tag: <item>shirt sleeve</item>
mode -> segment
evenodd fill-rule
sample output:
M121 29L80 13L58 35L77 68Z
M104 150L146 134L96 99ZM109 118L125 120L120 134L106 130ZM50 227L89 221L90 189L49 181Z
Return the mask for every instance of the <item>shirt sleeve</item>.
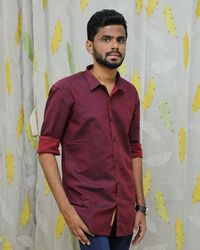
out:
M131 126L129 132L129 138L131 150L131 157L134 158L138 157L141 158L143 157L142 149L140 141L140 102L138 96L137 97L136 102L136 106L134 114L132 119Z
M49 94L45 108L44 117L39 138L38 148L37 150L38 154L45 153L49 153L57 155L60 155L59 148L60 143L66 127L67 121L72 109L73 104L73 100L71 94L66 91L62 90L61 87L54 85L50 90Z

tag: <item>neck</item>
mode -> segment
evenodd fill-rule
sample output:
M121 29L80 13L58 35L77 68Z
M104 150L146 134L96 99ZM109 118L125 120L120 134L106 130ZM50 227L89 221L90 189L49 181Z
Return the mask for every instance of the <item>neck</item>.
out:
M117 69L110 69L101 65L100 65L96 63L94 63L94 65L92 69L91 68L91 72L101 83L108 84L114 84L115 82L117 71Z

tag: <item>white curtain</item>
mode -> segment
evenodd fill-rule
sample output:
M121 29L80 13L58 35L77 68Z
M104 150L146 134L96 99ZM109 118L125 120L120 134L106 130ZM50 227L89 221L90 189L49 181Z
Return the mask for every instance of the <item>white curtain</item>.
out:
M44 250L74 250L79 249L78 242L70 233L56 205L38 162L36 152L38 136L43 118L44 107L49 89L56 80L84 69L91 62L91 58L86 52L85 46L87 21L94 12L106 8L113 8L124 15L128 23L128 40L126 58L119 70L122 76L131 81L137 88L141 102L141 135L144 154L143 162L144 176L144 190L147 204L149 208L147 218L148 230L144 239L139 246L131 249L146 250L200 250L200 158L199 154L200 134L200 72L199 68L200 58L200 0L122 0L80 0L0 0L0 249L7 250L25 250L29 249Z

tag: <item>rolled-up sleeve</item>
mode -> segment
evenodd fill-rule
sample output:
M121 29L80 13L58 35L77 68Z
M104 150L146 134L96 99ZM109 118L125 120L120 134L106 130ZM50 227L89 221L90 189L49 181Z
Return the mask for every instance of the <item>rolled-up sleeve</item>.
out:
M56 155L60 155L59 148L60 143L65 130L67 125L68 118L72 109L73 105L73 99L69 92L65 91L55 84L50 90L49 94L45 108L44 117L39 138L38 148L37 150L38 154L47 153L55 154Z
M138 96L135 102L136 103L135 106L136 107L135 110L132 120L131 125L129 132L129 138L131 150L131 157L134 158L138 157L141 158L143 157L142 149L140 141L140 102Z

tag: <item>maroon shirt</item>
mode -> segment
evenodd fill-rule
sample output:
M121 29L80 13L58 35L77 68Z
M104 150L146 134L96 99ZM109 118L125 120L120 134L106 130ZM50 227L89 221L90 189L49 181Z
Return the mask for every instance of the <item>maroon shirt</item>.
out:
M70 202L74 207L91 232L97 235L110 235L112 226L111 223L113 214L116 208L117 214L116 220L117 228L117 236L123 236L132 234L135 217L135 206L136 198L133 174L132 158L137 157L142 157L142 153L140 141L140 107L138 95L134 86L124 79L117 72L116 84L110 96L104 86L93 76L89 70L93 66L88 66L87 70L65 78L60 80L52 86L46 105L44 119L39 140L38 153L51 153L57 155L59 154L59 145L61 142L62 150L62 176L63 186Z

